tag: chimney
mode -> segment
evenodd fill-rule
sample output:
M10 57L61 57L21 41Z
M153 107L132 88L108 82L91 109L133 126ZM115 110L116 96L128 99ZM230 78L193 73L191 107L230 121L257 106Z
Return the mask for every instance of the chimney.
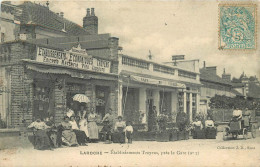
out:
M225 71L225 68L224 68L222 76L222 79L226 82L231 82L231 74L227 74Z
M60 15L63 19L64 15L64 12L60 12Z
M95 35L93 34L98 34L98 18L96 15L95 17L94 8L91 8L91 12L90 13L90 8L87 8L87 14L83 19L83 27L87 30L88 34Z
M95 16L94 9L95 8L91 8L91 16Z
M217 75L217 67L216 66L212 66L210 67L206 67L206 69L209 73L213 75Z
M90 16L90 8L87 8L87 15L85 16Z
M206 63L207 62L203 61L203 68L206 68Z

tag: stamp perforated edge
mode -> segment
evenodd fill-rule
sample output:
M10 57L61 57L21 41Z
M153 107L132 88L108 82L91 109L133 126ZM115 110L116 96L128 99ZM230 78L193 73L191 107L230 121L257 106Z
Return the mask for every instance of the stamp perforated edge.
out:
M258 40L257 37L257 25L258 27L257 20L258 13L257 8L257 4L253 2L247 2L249 3L241 2L242 3L236 2L231 3L233 2L224 3L226 2L222 2L218 4L218 50L232 51L236 50L234 51L243 51L256 50L257 48L257 43L258 45L257 40ZM223 6L248 6L253 7L251 6L255 7L255 35L254 33L255 39L255 46L256 47L247 49L241 48L242 49L236 48L226 49L221 46L221 42L220 27L220 7Z

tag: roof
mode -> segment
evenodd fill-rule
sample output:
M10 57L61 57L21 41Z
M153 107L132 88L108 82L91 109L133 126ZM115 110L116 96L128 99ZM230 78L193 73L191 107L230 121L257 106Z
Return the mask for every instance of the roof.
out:
M231 82L233 88L240 88L245 86L245 83L239 83Z
M248 97L257 98L259 98L260 100L260 86L255 83L251 82L249 82L248 86L248 90L249 92L247 94Z
M215 74L213 74L206 69L205 68L201 68L203 69L200 69L200 80L202 80L212 82L226 85L231 86L231 83L225 81L219 76Z
M40 39L35 39L27 40L36 44L42 44L50 46L54 46L63 49L70 49L74 46L76 46L80 43L82 49L91 49L108 48L109 46L109 38L111 38L110 34L100 34L96 35L75 36L63 37L48 38Z
M48 7L27 1L20 5L18 7L22 9L22 11L21 15L17 16L16 17L20 20L21 24L29 24L51 29L59 31L61 31L68 34L69 35L85 35L89 34L86 29L85 29L79 25L66 19L51 11Z
M235 94L237 96L245 96L243 94L234 89L231 89L231 92Z

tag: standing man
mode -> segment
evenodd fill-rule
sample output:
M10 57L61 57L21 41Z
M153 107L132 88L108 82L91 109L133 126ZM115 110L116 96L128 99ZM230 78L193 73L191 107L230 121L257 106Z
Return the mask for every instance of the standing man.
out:
M149 112L148 119L148 131L152 131L156 125L156 119L157 115L156 106L153 106L151 111Z
M104 125L102 129L102 133L103 132L105 133L106 143L111 143L111 138L113 123L112 109L110 107L108 111L109 112L107 112L102 121L102 122Z

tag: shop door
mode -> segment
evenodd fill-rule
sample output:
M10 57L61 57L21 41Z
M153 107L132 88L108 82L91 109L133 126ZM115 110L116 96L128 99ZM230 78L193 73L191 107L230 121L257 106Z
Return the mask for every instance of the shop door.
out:
M101 116L101 118L103 118L108 110L108 102L109 92L110 90L108 86L96 86L96 110L97 114Z
M36 80L34 81L33 98L33 115L34 119L41 118L39 119L43 119L52 115L54 116L54 99L53 86L50 81L44 81Z

